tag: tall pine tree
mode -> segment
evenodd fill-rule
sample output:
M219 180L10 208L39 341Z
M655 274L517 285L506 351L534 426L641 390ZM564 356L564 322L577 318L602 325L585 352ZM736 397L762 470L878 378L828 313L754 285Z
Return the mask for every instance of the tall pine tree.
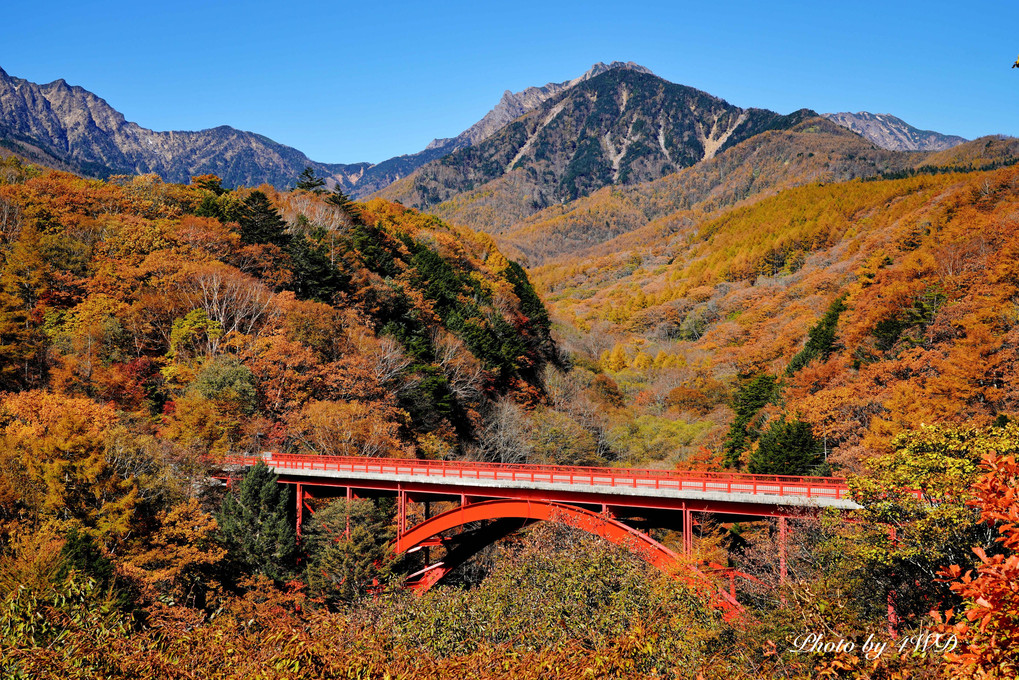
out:
M741 455L757 435L757 431L751 424L758 412L775 397L777 389L776 377L769 374L760 374L741 386L734 397L732 407L736 414L724 443L724 463L726 467L736 467L740 465Z
M263 574L275 580L284 580L293 574L297 555L296 533L288 514L290 490L278 484L278 477L261 461L245 474L236 492L227 494L216 518L219 525L221 539L232 559L251 572Z
M289 287L301 299L315 299L330 304L334 295L346 285L347 279L331 262L328 254L322 245L299 234L290 234L286 223L263 192L255 191L244 201L239 222L242 242L249 244L270 244L281 248L289 257L293 280Z
M293 237L287 232L287 224L273 207L265 193L258 191L253 191L244 201L239 221L241 240L247 244L273 244L285 250L290 244Z
M300 190L309 191L318 194L324 193L323 187L326 183L324 179L315 175L313 168L307 166L297 179L296 189Z
M786 375L792 376L798 371L806 366L815 358L824 361L828 359L836 348L836 330L841 313L847 309L844 295L836 299L814 327L808 331L808 339L803 349L794 356L786 370Z
M341 189L338 184L334 187L333 191L325 200L332 205L338 208L348 215L348 216L354 224L360 224L361 215L358 207Z

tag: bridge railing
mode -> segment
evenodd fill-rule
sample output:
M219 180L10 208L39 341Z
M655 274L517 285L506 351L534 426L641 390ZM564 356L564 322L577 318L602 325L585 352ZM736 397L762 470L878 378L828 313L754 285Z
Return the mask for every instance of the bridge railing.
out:
M386 475L406 475L433 478L561 484L584 486L604 486L641 489L692 491L827 498L841 499L848 495L848 488L844 478L771 475L622 468L513 464L460 461L447 461L306 455L268 453L261 456L231 458L224 462L231 464L253 464L261 459L278 470L338 472Z

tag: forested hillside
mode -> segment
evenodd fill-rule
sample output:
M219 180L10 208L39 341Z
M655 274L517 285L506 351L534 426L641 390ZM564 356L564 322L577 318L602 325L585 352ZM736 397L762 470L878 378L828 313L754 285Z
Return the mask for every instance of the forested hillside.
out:
M1019 141L989 137L935 153L899 152L881 149L856 134L820 118L811 118L787 130L768 132L748 139L711 158L659 179L628 186L607 187L579 199L533 212L517 209L523 187L522 176L512 172L498 182L461 194L428 210L444 219L495 235L501 247L534 269L556 261L568 266L603 255L653 250L683 226L699 222L735 205L753 202L786 188L814 182L840 182L856 178L909 176L918 173L956 169L987 169L1012 163L1019 155Z
M903 166L874 148L852 159L837 131L807 128L758 136L760 145L780 142L789 152L769 166L870 177L839 182L830 174L791 189L779 172L751 201L712 181L707 164L671 181L706 187L685 199L653 182L602 198L632 201L634 219L615 241L632 248L584 262L558 261L529 274L501 253L491 237L380 199L355 204L307 172L292 193L264 187L226 191L214 175L177 186L146 175L94 181L5 159L0 167L0 584L0 671L13 677L368 677L823 677L840 671L862 677L964 677L1009 660L1012 571L1015 465L1019 434L1016 423L1019 169L1007 166L1010 142L986 140L945 151L944 167ZM773 525L705 518L697 524L696 561L733 566L748 577L732 584L746 614L728 622L685 587L595 539L555 527L535 528L480 556L445 586L418 599L398 587L420 563L388 553L395 508L383 498L317 503L299 544L293 529L293 500L260 465L227 490L210 477L224 457L270 449L317 454L404 456L848 476L859 512L791 521L782 572ZM940 625L960 638L958 658L889 654L876 660L838 651L812 656L789 651L801 628L854 636L888 627L889 608L902 636ZM814 165L796 145L808 137L832 145L824 164ZM654 530L665 545L677 545L675 532ZM595 194L573 208L594 215Z
M759 375L772 375L778 386L762 424L783 413L809 421L839 462L853 468L870 453L884 451L896 433L931 422L986 423L1016 408L1011 369L1015 359L1008 310L1016 290L1008 272L1013 264L1017 172L1011 168L988 172L924 175L908 179L808 185L679 229L650 253L551 267L535 273L559 320L574 336L567 344L612 377L643 416L700 428L690 442L720 451L729 426L731 390ZM799 362L810 330L840 301L824 351Z
M553 352L544 311L521 270L500 255L490 240L382 201L337 207L310 191L282 195L269 188L224 193L214 177L202 177L190 186L164 184L152 177L88 181L55 172L0 186L7 251L3 274L5 387L42 400L56 394L85 399L137 416L186 449L212 454L263 447L307 446L320 452L413 451L425 444L456 449L478 429L487 402L504 394L541 395L539 372ZM12 165L8 172L32 172Z

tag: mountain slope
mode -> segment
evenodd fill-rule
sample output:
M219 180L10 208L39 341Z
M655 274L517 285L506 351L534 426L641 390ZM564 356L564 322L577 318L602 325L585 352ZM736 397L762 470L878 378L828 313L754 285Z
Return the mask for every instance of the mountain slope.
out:
M895 152L877 149L856 135L824 121L836 134L806 133L799 129L753 138L714 159L656 181L622 189L605 189L573 203L546 209L497 237L500 247L513 257L529 261L531 278L548 294L576 298L579 310L597 296L610 295L624 301L636 285L645 286L649 272L672 262L677 250L702 225L730 210L743 210L768 197L804 184L841 182L850 179L939 174L954 170L966 172L1011 165L1019 159L1019 139L981 138L939 153Z
M742 109L698 90L668 82L650 74L627 69L613 69L573 86L500 130L487 140L430 163L379 193L386 197L424 210L472 190L491 191L497 188L487 183L510 178L517 201L508 209L513 216L529 214L546 207L582 196L612 184L632 184L657 178L709 158L750 137L770 129L787 129L813 114L805 110L786 116L762 109Z
M886 450L896 433L927 423L989 423L999 412L1012 416L1017 407L1016 338L1019 331L1014 312L1017 281L1014 251L1019 235L1013 215L1019 205L1019 172L1013 167L984 172L930 174L896 180L811 185L793 188L745 207L736 207L676 233L660 254L645 258L639 250L612 268L594 261L576 262L570 279L544 291L559 327L574 330L566 348L588 355L582 361L597 363L647 414L673 405L672 418L713 421L718 427L699 442L718 448L731 415L725 408L739 375L786 375L783 395L762 414L762 422L785 414L808 421L835 452L830 461L852 467L869 453ZM840 296L848 309L840 317L829 355L787 374L791 359L803 348L809 330Z
M863 136L882 148L901 151L937 151L944 150L968 141L962 137L943 134L928 130L921 130L890 114L874 114L866 112L853 113L844 112L821 114L825 117Z
M786 188L817 181L834 182L898 171L912 166L925 156L878 149L862 137L817 116L808 119L791 129L756 135L707 160L659 179L631 186L606 188L573 202L550 207L516 223L498 235L501 244L533 266L559 261L568 262L602 254L600 245L660 221L672 223L696 219L740 203L756 200ZM465 208L455 210L452 203L438 206L433 212L452 222L483 228ZM619 252L614 245L608 251Z

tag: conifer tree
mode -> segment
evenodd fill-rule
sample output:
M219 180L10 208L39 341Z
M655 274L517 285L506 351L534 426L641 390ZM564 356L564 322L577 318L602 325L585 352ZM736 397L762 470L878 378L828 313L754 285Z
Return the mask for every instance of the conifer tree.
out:
M354 224L360 224L360 212L355 203L341 190L338 184L329 196L325 200L329 203L340 209L348 215Z
M349 501L341 498L316 512L308 526L306 545L309 553L307 580L313 593L335 600L351 601L369 593L374 587L385 584L390 577L393 565L389 542L393 537L392 523L394 515L392 499L362 500Z
M267 196L262 191L255 191L244 200L242 214L239 218L241 239L246 244L272 244L284 249L290 244L292 237L287 231L287 224L272 206Z
M315 175L314 170L308 165L302 172L299 177L296 185L296 189L300 190L309 191L318 194L325 192L320 188L326 185L325 180Z
M772 423L760 437L758 449L752 453L748 465L749 472L756 474L803 475L820 462L820 446L809 423L798 420L786 421L784 417Z
M835 334L837 326L841 313L847 309L844 295L836 299L814 327L808 331L808 340L803 349L794 356L787 369L786 374L790 376L809 364L813 359L818 358L823 361L828 359L836 347Z
M341 273L330 261L329 256L321 245L301 235L292 235L287 229L287 224L262 191L255 191L244 201L242 214L239 220L242 241L251 244L270 244L280 247L289 257L293 280L289 287L302 299L316 299L327 302L345 285L346 281Z
M724 461L725 467L735 467L739 465L741 456L758 432L751 426L751 422L760 410L771 401L776 392L776 378L768 374L760 374L742 386L735 396L732 407L736 414L724 444L725 456Z
M228 493L216 518L219 525L220 536L231 558L250 571L260 573L277 580L282 580L291 575L297 554L296 532L288 516L290 497L289 489L278 484L278 475L274 474L265 463L261 461L247 472L235 493Z

